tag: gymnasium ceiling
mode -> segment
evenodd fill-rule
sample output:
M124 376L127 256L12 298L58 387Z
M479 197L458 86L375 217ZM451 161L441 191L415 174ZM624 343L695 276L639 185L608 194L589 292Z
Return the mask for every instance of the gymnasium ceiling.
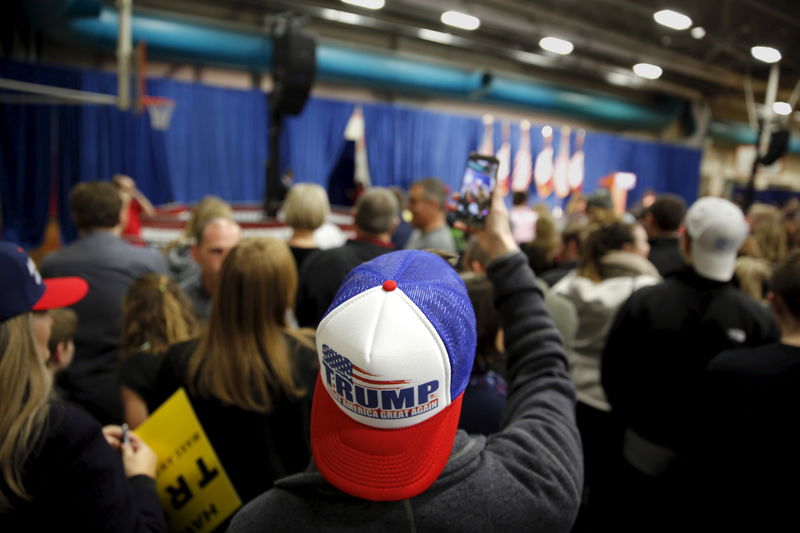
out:
M308 18L308 27L322 40L436 58L457 65L486 68L495 71L533 77L553 83L615 93L634 100L645 100L655 95L665 95L709 103L715 120L747 121L744 86L747 78L752 79L756 101L762 103L770 66L751 57L750 46L767 45L782 51L778 100L788 100L800 77L800 3L796 0L551 0L482 0L478 1L386 0L383 9L371 10L348 5L339 0L134 0L135 9L182 17L198 17L200 21L250 29L268 27L275 16L290 11ZM677 31L655 23L653 13L661 9L672 9L690 16L694 25L706 30L702 39L693 38L689 30ZM473 32L444 25L439 17L448 8L468 12L480 18L481 26ZM537 44L542 37L550 35L568 39L575 45L571 55L559 56L543 51ZM646 80L633 75L631 66L642 61L662 67L663 75L657 80ZM454 37L450 44L439 44L418 38L420 28L449 33ZM340 12L359 15L357 23L342 22Z

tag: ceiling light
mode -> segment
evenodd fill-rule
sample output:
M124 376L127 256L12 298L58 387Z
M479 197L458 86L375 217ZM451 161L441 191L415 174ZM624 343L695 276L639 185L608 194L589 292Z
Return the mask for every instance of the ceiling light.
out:
M517 60L522 62L539 66L552 66L554 61L551 57L520 50L512 50L511 55Z
M640 63L633 66L633 70L635 74L639 76L644 78L653 80L659 78L663 72L661 68L656 65L645 63Z
M634 87L642 85L642 80L640 78L632 76L628 74L617 72L610 72L605 75L606 81L614 85L625 87Z
M430 41L444 44L448 44L452 42L453 38L452 34L426 29L417 29L417 36L422 39Z
M691 29L690 33L691 35L694 39L699 40L705 37L706 33L705 29L700 26L698 26Z
M334 21L339 22L351 24L359 24L363 18L361 16L353 13L345 12L337 10L329 9L323 9L322 14L323 18Z
M547 125L543 127L541 132L543 137L547 138L552 137L553 133L553 130L551 126Z
M561 55L565 55L569 54L574 50L574 46L570 41L554 37L544 37L539 42L540 47L545 50L554 53Z
M684 14L671 10L662 10L655 13L653 16L656 22L660 24L676 30L684 30L689 28L692 24L691 18Z
M751 53L753 57L767 63L774 63L781 60L781 53L776 49L771 47L765 46L755 46L751 48Z
M383 8L385 4L385 0L340 0L344 3L368 9L372 9L374 10Z
M781 115L785 116L791 114L792 110L792 106L786 102L774 102L772 108L775 113Z
M456 11L446 11L441 16L441 21L445 24L467 30L476 30L480 25L480 21L477 17L464 13Z

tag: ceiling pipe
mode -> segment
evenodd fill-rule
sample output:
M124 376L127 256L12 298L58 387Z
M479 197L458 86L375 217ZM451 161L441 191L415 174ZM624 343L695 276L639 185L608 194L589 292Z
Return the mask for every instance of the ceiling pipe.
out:
M395 91L428 94L444 94L490 103L510 104L614 127L658 131L678 117L680 104L675 102L664 106L644 106L608 95L548 85L530 79L525 81L509 77L497 76L485 71L462 69L440 65L431 61L323 43L317 48L317 66L319 79L367 85ZM263 33L235 31L159 16L135 13L131 22L134 41L147 40L149 56L164 60L219 65L254 71L266 71L271 63L272 51L271 39ZM55 39L74 44L112 50L116 47L119 19L116 9L103 4L98 0L30 0L25 3L32 25Z

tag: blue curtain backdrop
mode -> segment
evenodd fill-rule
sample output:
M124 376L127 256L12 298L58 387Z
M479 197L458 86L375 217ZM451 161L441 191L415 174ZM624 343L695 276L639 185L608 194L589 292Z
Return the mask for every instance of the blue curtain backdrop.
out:
M480 119L411 109L387 104L363 105L367 151L372 184L382 186L397 185L405 189L419 179L431 176L438 177L454 190L459 189L468 154L477 149L481 140L482 126Z
M172 201L192 204L207 194L216 194L231 202L261 202L264 193L265 165L267 160L268 98L258 90L234 90L164 79L149 80L148 93L174 99L177 104L168 131L152 130L147 114L124 113L111 106L66 106L0 105L0 197L2 201L3 237L31 248L41 243L48 215L51 186L55 191L63 238L66 242L77 236L68 215L68 192L79 181L108 179L117 172L132 175L143 192L157 204ZM385 104L363 104L370 171L373 184L405 187L425 176L437 176L454 190L459 187L467 155L478 148L484 128L480 118L452 115ZM630 204L638 200L646 189L680 194L689 202L696 199L701 151L669 145L623 138L610 134L587 132L585 144L586 164L584 191L593 192L602 176L614 171L634 172L638 177L637 187L629 195ZM286 119L282 140L281 169L291 168L298 182L314 182L325 186L346 144L342 135L355 104L322 99L311 99L300 116ZM116 77L111 73L36 65L0 60L0 75L8 78L111 94L116 93ZM534 159L542 147L541 124L534 124L531 133L531 151ZM519 123L510 124L511 162L519 146ZM554 126L553 144L556 155L560 142L560 129ZM552 207L564 203L552 195L544 201ZM495 151L500 147L500 128L495 126ZM569 141L574 152L575 129Z

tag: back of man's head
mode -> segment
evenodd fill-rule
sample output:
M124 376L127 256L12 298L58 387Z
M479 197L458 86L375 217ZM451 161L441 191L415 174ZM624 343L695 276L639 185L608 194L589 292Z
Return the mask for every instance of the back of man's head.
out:
M437 178L429 177L418 181L413 184L412 187L421 187L427 199L438 204L440 211L444 211L447 202L448 190L445 184Z
M705 197L696 201L686 213L686 233L691 241L691 262L694 269L700 276L717 281L728 282L733 276L737 254L748 234L749 228L741 211L737 206L725 199L713 197Z
M94 229L108 229L113 228L119 224L122 201L117 189L111 182L97 181L79 183L74 186L70 194L69 203L73 220L79 231L86 231Z
M395 196L390 189L379 187L374 187L367 190L357 201L355 207L355 225L361 230L370 234L379 235L392 231L399 215L399 205Z
M313 398L310 433L312 453L318 470L327 481L344 492L356 497L376 501L393 501L411 498L423 492L438 478L448 461L456 434L462 399L472 371L476 344L475 315L463 281L443 259L425 251L408 250L387 253L359 266L348 274L316 332L320 372Z
M682 197L674 194L664 194L658 196L648 211L652 216L652 221L658 230L665 232L677 232L686 214L686 203Z
M796 320L800 320L800 250L795 250L786 257L781 263L776 266L774 271L770 280L770 288L773 293L779 296L786 308L787 312L793 316Z

